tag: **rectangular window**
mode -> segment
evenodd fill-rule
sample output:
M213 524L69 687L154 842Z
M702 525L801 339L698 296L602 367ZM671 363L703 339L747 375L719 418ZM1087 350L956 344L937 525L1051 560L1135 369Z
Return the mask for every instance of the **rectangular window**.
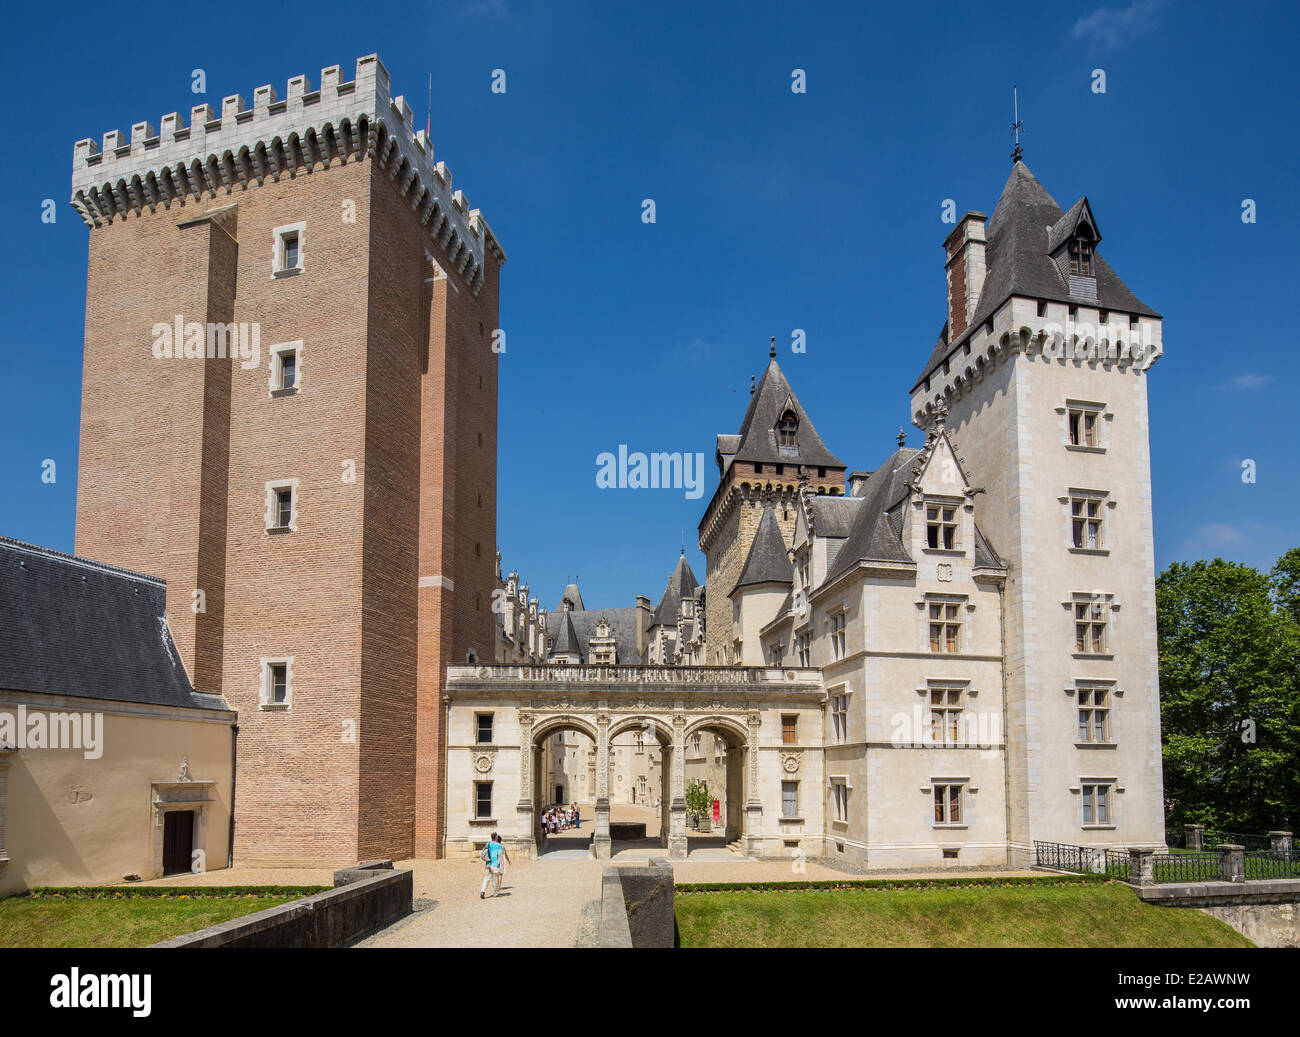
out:
M480 713L476 715L476 741L480 744L491 744L493 741L493 734L494 714L490 713Z
M782 665L784 648L782 643L778 642L771 645L769 651L769 656L771 660L771 664L778 667Z
M274 663L269 665L269 701L274 704L282 704L287 701L288 689L287 664L283 663Z
M926 508L927 528L927 548L934 549L955 550L957 541L956 505L929 504Z
M1100 412L1094 408L1072 406L1068 410L1069 442L1071 446L1091 448L1099 447L1099 424Z
M1078 685L1078 726L1079 742L1110 742L1110 732L1111 687L1103 685Z
M1072 530L1071 534L1073 547L1078 549L1101 550L1103 543L1102 532L1104 499L1097 496L1079 496L1072 496L1070 501Z
M800 667L811 667L811 632L806 631L797 635L797 650Z
M493 784L490 780L482 782L475 782L475 817L481 819L490 819L492 815L492 788Z
M799 586L805 589L809 587L810 574L809 571L809 556L806 550L799 555L798 564Z
M830 634L833 659L838 660L844 658L846 651L846 614L841 611L830 616Z
M783 781L781 785L782 793L782 817L789 818L798 817L798 782L792 781Z
M782 721L782 744L787 745L792 745L797 744L797 715L783 715L781 719Z
M1093 824L1102 825L1110 824L1109 797L1110 784L1102 783L1083 783L1082 788L1083 825L1089 825Z
M950 784L937 784L933 786L934 821L935 825L955 825L961 823L961 784L954 783Z
M847 741L848 734L847 730L848 694L840 694L831 696L832 729L835 741L841 743Z
M293 389L297 381L297 350L285 350L277 354L278 368L278 388L282 390Z
M957 687L936 687L930 689L931 707L931 737L936 744L957 743L959 739L960 719L962 710L961 699L961 689Z
M960 651L960 604L953 602L930 602L928 607L929 621L929 644L931 652L956 653Z
M286 528L290 526L292 518L292 508L293 494L291 489L281 489L275 491L276 508L275 523L277 527Z
M848 806L849 788L843 780L833 780L831 787L835 821L848 821Z
M1107 653L1106 607L1104 602L1098 598L1087 600L1078 600L1074 601L1075 625L1075 652L1081 654L1103 654Z

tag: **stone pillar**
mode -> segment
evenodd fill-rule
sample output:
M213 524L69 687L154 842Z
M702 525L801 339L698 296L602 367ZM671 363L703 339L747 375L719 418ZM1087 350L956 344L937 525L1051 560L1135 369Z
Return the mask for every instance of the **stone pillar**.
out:
M6 837L7 777L12 757L18 752L0 743L0 872L2 872L6 863L9 859L6 849Z
M1204 825L1196 824L1185 824L1185 848L1189 851L1201 851L1203 848L1203 843Z
M1140 848L1130 848L1130 872L1129 883L1141 886L1154 885L1153 857L1154 853L1153 849Z
M518 715L520 731L520 794L516 809L518 830L515 836L520 855L535 859L539 852L536 837L536 819L534 813L534 792L532 784L534 756L532 737L533 714L522 711Z
M685 801L685 715L675 714L673 718L673 743L671 749L671 790L670 823L668 844L669 858L684 859L688 856L688 842L686 818L687 809Z
M595 807L595 824L592 846L593 853L599 859L609 859L612 855L612 842L610 834L610 810L609 787L610 772L609 735L610 718L608 714L602 713L597 716L596 767L597 785Z
M1271 842L1271 848L1273 853L1281 855L1291 855L1293 852L1293 839L1291 831L1269 831L1269 835Z
M746 762L748 775L745 814L744 848L747 856L760 856L762 845L760 831L762 819L762 805L759 793L759 739L760 717L755 713L747 716L748 738L746 749Z
M1219 844L1214 849L1220 853L1220 881L1239 883L1245 881L1244 868L1244 847L1236 844Z

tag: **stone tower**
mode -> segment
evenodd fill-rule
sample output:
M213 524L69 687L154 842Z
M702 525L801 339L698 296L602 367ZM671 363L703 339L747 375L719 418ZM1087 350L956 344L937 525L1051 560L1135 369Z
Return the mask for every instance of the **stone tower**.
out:
M845 465L827 449L776 362L774 339L768 366L753 392L738 434L718 436L715 456L721 480L699 525L699 546L707 558L706 589L705 660L708 665L739 665L732 648L733 604L729 596L739 579L765 507L772 507L785 544L792 542L801 478L813 494L843 495Z
M1086 197L1064 213L1024 164L1016 161L991 219L969 211L946 240L949 318L910 398L915 423L928 431L945 413L948 428L976 485L976 519L997 552L1008 561L1005 610L1009 840L1017 863L1028 860L1035 840L1120 846L1164 843L1147 388L1148 371L1161 351L1161 318L1131 292L1096 250L1102 234Z
M234 853L239 862L286 864L441 854L443 825L441 693L447 664L492 658L495 528L498 283L504 253L479 210L471 208L401 97L390 97L387 69L375 55L361 58L350 81L337 66L323 70L318 90L304 75L290 80L284 99L269 85L256 89L251 107L238 95L161 120L75 144L71 202L90 229L76 550L83 555L166 578L168 625L197 690L220 692L239 713Z

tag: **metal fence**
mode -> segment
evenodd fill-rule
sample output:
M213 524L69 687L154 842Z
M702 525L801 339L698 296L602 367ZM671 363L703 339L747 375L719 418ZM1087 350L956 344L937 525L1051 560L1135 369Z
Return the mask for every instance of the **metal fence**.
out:
M1129 875L1129 852L1035 840L1036 865L1043 867L1085 874L1104 874L1114 878L1127 879Z
M1216 881L1221 877L1221 855L1216 852L1184 852L1176 854L1153 854L1152 861L1154 882L1177 882Z
M1300 857L1295 853L1281 853L1268 850L1247 850L1243 855L1244 875L1247 880L1258 879L1291 878L1300 877Z
M1256 835L1207 829L1203 835L1203 846L1208 849L1220 844L1242 845L1246 851L1272 851L1272 842L1270 837L1266 835Z

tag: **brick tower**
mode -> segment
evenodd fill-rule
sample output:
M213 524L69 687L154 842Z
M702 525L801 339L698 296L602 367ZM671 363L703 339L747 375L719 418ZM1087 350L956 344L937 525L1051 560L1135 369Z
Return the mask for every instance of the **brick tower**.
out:
M739 665L732 646L733 615L730 594L740 576L765 508L771 505L786 544L792 543L801 468L810 493L840 495L844 492L845 465L827 449L776 362L774 338L767 368L754 389L738 434L717 436L716 459L721 480L699 525L699 544L707 563L706 586L705 663L709 665Z
M176 113L133 126L129 141L116 131L75 144L71 202L90 228L76 552L162 577L167 580L167 621L196 689L220 693L239 713L234 855L242 863L292 864L441 854L444 740L441 695L447 664L492 657L495 530L498 284L504 253L479 210L471 209L401 97L391 98L387 69L371 54L346 82L338 66L322 70L319 90L303 75L290 80L283 100L270 85L257 88L251 108L238 95L193 109L189 125Z

